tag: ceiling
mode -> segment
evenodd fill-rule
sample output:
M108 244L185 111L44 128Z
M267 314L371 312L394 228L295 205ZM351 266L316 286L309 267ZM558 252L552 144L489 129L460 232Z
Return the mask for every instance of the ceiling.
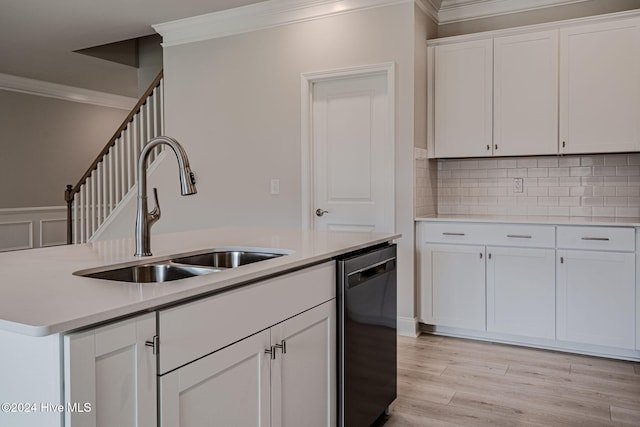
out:
M135 68L72 52L77 50L139 37L155 33L150 25L260 2L260 0L36 0L0 0L0 73L7 74L122 95L137 97L137 72Z

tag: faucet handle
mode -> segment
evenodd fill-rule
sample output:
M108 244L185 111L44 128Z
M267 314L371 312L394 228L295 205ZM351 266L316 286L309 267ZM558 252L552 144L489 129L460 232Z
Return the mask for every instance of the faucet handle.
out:
M149 225L150 226L159 220L161 216L161 211L159 202L157 188L154 187L153 190L154 195L155 205L154 209L150 212L148 213Z

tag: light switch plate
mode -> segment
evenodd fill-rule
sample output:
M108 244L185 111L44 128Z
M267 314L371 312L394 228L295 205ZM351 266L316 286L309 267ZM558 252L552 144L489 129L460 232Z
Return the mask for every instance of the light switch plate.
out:
M270 186L270 191L272 195L276 195L280 194L280 183L279 179L271 179Z
M514 178L514 182L513 191L515 193L523 193L523 178Z

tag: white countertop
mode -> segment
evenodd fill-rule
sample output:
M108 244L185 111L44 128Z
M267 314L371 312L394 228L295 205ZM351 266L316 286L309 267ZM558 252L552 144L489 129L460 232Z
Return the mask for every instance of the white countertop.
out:
M640 227L640 218L587 217L547 216L526 216L504 215L470 215L442 214L444 215L416 217L415 221L446 221L504 223L538 224L571 225L610 226Z
M128 239L0 253L0 329L32 336L41 336L73 330L140 312L148 311L192 297L221 290L227 287L325 260L341 254L399 238L399 234L381 233L329 232L293 229L250 228L242 227L191 231L187 232L152 236L152 256L141 259L133 256L135 245L134 239ZM119 282L76 276L72 272L115 264L133 264L165 259L173 255L190 253L214 248L256 248L289 250L292 254L207 275L163 283L145 284Z

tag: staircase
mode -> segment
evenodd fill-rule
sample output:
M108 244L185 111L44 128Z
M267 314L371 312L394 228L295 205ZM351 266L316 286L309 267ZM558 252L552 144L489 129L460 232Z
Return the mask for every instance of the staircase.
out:
M148 140L164 133L163 73L161 71L156 78L76 185L67 185L65 196L67 204L67 244L84 243L93 240L114 215L123 202L134 196L137 182L136 170L139 155ZM153 168L160 159L165 146L160 146L149 156L149 168Z

